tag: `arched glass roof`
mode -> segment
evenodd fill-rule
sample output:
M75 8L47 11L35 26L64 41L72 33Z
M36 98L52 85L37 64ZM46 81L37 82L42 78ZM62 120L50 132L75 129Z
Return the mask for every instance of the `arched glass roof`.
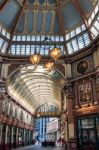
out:
M46 70L43 65L40 65L36 67L32 65L28 65L26 66L20 67L20 68L16 70L8 77L7 82L8 93L17 101L28 110L33 113L34 113L37 108L46 103L52 105L53 105L59 109L60 111L61 105L61 90L65 83L65 79L63 75L56 69L51 71L51 72L46 71Z
M57 47L61 48L62 55L66 55L71 54L82 49L90 44L99 34L99 1L97 0L60 0L62 1L54 0L8 0L10 1L4 0L0 0L0 53L15 56L13 55L21 56L19 55L25 56L29 56L34 53L34 49L36 48L37 50L41 55L48 56L49 54L50 49L56 45L57 45ZM44 41L45 36L53 40L51 41Z
M59 109L53 105L48 105L46 102L45 104L39 107L36 111L36 113L43 112L47 113L45 112L50 113L52 112L53 114L54 112L59 113Z

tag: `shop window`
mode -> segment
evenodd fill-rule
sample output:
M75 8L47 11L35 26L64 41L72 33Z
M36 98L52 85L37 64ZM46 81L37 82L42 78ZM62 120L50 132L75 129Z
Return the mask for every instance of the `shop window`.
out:
M92 119L85 119L81 121L82 125L82 128L85 129L90 128L94 128L94 120Z
M96 118L96 123L97 135L97 136L99 142L99 118Z
M99 144L99 116L97 115L95 116L86 116L80 117L77 121L77 130L78 142L79 150L82 146L82 149L80 150L98 150Z
M10 126L8 126L7 137L7 143L10 144L11 142L11 137L12 127Z

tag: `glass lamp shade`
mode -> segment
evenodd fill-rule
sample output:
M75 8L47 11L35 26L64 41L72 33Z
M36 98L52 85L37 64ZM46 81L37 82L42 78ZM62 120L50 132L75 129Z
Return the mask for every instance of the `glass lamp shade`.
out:
M40 114L38 112L37 115L38 119L40 116Z
M41 60L41 56L39 54L35 54L31 56L30 59L31 63L35 65L39 64L40 60Z
M53 48L50 52L50 56L55 60L56 60L60 57L61 53L61 50L60 49L55 47L56 48Z
M53 62L49 62L45 64L45 67L47 71L51 71L54 67L54 63Z

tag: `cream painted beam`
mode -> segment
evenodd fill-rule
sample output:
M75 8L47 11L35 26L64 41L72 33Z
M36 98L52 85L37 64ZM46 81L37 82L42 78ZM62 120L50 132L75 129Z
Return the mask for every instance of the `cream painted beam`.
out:
M99 48L98 46L97 53L97 64L99 67Z
M65 76L66 78L70 78L72 75L71 68L71 64L64 64L65 70Z
M1 75L1 77L6 78L7 78L8 74L8 70L9 64L2 64Z
M17 2L20 6L24 7L23 6L22 0L17 0Z
M99 66L99 47L93 54L94 67L97 68L95 67Z

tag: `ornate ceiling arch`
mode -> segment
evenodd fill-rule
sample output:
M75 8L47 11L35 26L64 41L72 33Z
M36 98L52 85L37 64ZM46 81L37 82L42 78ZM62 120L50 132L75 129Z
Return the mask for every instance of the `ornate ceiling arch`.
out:
M65 82L65 77L56 69L49 72L45 69L43 65L39 65L36 67L32 65L25 65L27 66L23 66L17 69L13 72L11 73L7 79L7 89L10 96L11 96L23 106L27 109L32 113L34 113L36 110L38 108L46 103L48 104L52 104L58 108L60 111L61 107L61 90L63 87L66 81Z

